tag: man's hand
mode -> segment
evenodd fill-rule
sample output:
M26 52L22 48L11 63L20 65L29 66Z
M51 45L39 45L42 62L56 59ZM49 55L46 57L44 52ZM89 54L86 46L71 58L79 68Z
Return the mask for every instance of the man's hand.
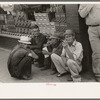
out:
M44 50L41 52L45 55L49 55L49 52L45 50Z
M32 57L32 53L29 53L28 56Z
M40 58L36 55L38 54L35 54L31 49L31 53L30 53L27 55L33 58L36 59Z
M65 39L62 43L63 47L66 48L68 47L68 43Z

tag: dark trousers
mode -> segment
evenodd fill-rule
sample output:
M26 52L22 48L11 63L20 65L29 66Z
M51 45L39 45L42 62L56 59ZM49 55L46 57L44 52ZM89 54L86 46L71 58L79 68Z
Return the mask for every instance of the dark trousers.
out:
M53 62L52 61L50 56L44 59L44 66L45 66L52 69L54 71L56 71L56 68Z
M44 55L41 53L35 53L38 55L39 59L35 61L38 61L39 63L39 65L44 66Z
M48 57L44 59L44 66L50 68L51 68L51 59L52 58Z
M51 60L51 69L54 71L56 71L56 68L53 62Z
M23 75L31 75L31 66L32 58L28 56L27 56L23 58L18 65L14 66L12 66L13 70L11 71L14 71L10 74L12 74L12 77L22 78Z

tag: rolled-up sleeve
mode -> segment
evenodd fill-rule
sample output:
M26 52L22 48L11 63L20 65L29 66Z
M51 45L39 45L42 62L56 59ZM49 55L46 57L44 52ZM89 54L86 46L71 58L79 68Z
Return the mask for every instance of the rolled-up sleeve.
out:
M75 51L73 53L74 59L76 60L80 58L80 56L84 56L83 55L83 49L81 43L77 43L75 47ZM82 58L83 57L81 57L81 58Z
M81 17L84 18L87 16L93 7L93 4L80 4L79 9L78 11Z

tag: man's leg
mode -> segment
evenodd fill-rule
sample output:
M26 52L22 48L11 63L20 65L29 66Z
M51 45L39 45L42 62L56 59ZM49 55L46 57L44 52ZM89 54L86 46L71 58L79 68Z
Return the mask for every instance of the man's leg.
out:
M65 66L61 58L61 57L56 54L53 53L51 56L52 61L54 64L57 70L60 74L67 72L67 69L66 71Z
M21 68L20 71L21 69L20 78L28 79L31 79L31 66L32 58L28 56L24 57L18 66L18 67Z
M88 31L89 35L89 38L91 46L93 52L92 57L92 62L93 66L92 64L93 71L98 82L99 80L100 82L100 26L96 27L89 27Z
M82 66L80 66L74 61L70 59L68 59L67 64L68 67L71 74L71 76L74 82L81 82L81 75L80 77L79 73L82 69Z
M39 62L39 68L43 67L44 65L44 55L41 53L37 53L37 54L39 58L37 61Z
M46 58L44 58L44 67L40 70L46 70L50 68L51 66L51 61L50 56Z
M51 71L52 69L51 75L53 75L57 73L57 70L53 62L52 61L51 59Z

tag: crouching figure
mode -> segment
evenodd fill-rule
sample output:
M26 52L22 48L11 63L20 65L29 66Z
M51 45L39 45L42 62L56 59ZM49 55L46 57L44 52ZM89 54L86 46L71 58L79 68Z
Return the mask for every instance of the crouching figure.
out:
M58 77L62 76L63 75L65 74L63 73L69 72L71 73L71 77L74 82L81 82L81 76L78 74L82 71L82 67L81 63L83 56L83 49L81 43L76 41L75 36L75 32L73 32L73 30L68 29L64 34L65 39L64 39L62 43L63 47L62 54L60 56L55 54L54 52L51 56L51 58L52 60L55 65L58 72L59 72Z
M31 44L30 40L31 40L30 38L25 36L21 36L20 39L19 41L18 39L19 44L16 44L18 45L14 47L9 56L7 64L8 66L8 70L11 76L16 78L23 79L27 80L32 79L31 71L31 67L33 59L38 59L38 56L31 50L27 48L29 44L30 45Z

